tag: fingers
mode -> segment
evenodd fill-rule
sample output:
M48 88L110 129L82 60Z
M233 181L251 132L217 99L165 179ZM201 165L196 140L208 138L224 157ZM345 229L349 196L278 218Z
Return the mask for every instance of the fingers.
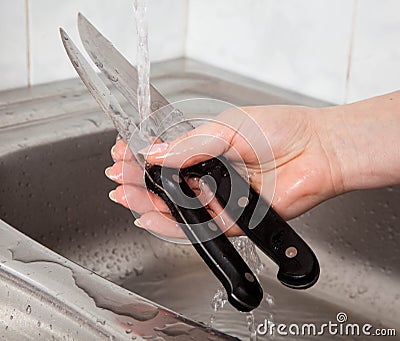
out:
M185 234L176 222L163 200L154 194L147 191L144 187L140 187L131 185L122 185L111 191L109 195L111 200L139 213L141 217L135 221L135 225L166 237L175 238L186 238ZM208 202L207 210L211 217L221 230L229 236L235 236L243 234L241 230L231 221L229 217L219 204L215 197L210 198L210 194L199 193L199 198Z
M171 238L179 238L186 239L186 236L183 231L171 215L154 211L150 211L143 214L140 218L135 220L135 225L142 228L155 233L159 235Z
M121 185L109 193L110 199L140 214L141 218L136 220L135 224L160 235L175 238L181 238L185 237L183 232L172 216L166 204L161 198L146 190L144 179L144 173L124 140L118 140L112 149L111 154L115 164L104 171L110 179ZM220 122L210 122L190 132L170 143L154 143L146 155L148 162L177 168L186 167L224 153L228 151L235 136L235 129ZM202 189L193 180L189 180L190 185L203 203L214 220L225 233L230 236L243 234L241 230L232 222L216 200Z
M166 213L169 213L169 209L165 203L161 198L156 195L152 193L147 191L146 188L137 186L124 184L124 185L119 186L108 194L111 200L122 205L127 208L131 209L140 214L150 211L158 211Z
M214 194L208 187L208 186L204 184L200 186L201 192L198 197L202 204L207 207L207 210L214 222L218 225L222 232L229 236L234 236L243 235L242 231L231 218L227 212L220 204L216 198Z
M115 144L111 149L111 156L115 163L116 161L131 160L131 161L135 160L134 156L128 146L124 140L120 139Z
M224 153L229 149L236 134L236 129L230 124L228 124L225 115L220 115L218 119L208 122L191 131L168 143L154 144L147 150L142 152L149 163L178 168L187 167L208 159L212 157L220 155Z
M155 233L158 235L163 236L167 238L174 238L187 239L185 234L179 225L170 214L161 213L159 212L151 211L144 214L138 219L135 220L135 225L139 227ZM243 232L236 226L226 231L227 236L234 236L243 235Z
M106 168L105 173L108 178L113 181L119 184L132 184L140 186L145 186L144 176L144 172L140 165L134 161L117 161L110 167Z

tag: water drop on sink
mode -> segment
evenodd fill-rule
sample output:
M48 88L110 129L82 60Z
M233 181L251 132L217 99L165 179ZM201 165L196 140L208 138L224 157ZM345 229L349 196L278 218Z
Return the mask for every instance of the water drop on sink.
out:
M275 304L274 297L272 295L268 293L269 294L267 294L265 299L267 303L270 307L274 305Z
M363 294L368 291L368 288L365 286L359 286L357 290L358 294L362 295Z
M106 321L105 320L97 319L97 321L96 322L102 325L105 325L106 323Z
M169 336L189 335L190 331L194 329L194 327L182 322L179 322L171 324L166 324L165 326L161 328L157 327L154 328L155 331L160 331L165 334Z
M144 268L141 264L140 266L136 266L134 267L134 271L136 275L137 276L138 276L142 275L144 271Z

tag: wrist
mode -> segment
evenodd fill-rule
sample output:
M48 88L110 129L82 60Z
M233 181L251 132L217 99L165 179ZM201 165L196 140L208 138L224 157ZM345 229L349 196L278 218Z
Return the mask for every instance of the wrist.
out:
M332 192L329 196L333 196L341 194L349 190L347 184L348 173L352 172L348 168L346 160L349 156L348 153L344 153L343 141L347 140L345 131L342 129L345 125L343 121L343 117L340 106L336 106L334 107L330 107L320 108L313 110L311 115L315 133L318 138L321 148L326 158L329 169L326 171L330 173L330 175L332 186Z
M319 115L319 125L318 134L331 165L333 182L338 193L347 192L353 190L380 187L388 185L394 185L400 183L400 151L398 140L400 133L400 92L350 104L320 109Z

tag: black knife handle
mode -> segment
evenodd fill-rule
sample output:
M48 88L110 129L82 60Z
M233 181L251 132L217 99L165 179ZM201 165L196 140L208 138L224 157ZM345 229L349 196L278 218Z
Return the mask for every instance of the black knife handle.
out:
M185 175L200 177L207 175L211 176L216 183L215 194L217 199L230 216L250 239L269 257L279 266L277 277L283 284L291 288L304 289L312 286L318 279L320 270L317 258L311 249L297 233L276 213L272 207L260 197L243 177L222 157L218 157L203 162L184 170ZM203 179L207 183L207 176Z
M171 212L196 250L225 288L228 296L228 301L237 309L241 311L251 311L259 305L263 296L263 292L258 280L225 235L213 221L211 216L203 206L177 169L149 165L146 169L146 186L165 201Z

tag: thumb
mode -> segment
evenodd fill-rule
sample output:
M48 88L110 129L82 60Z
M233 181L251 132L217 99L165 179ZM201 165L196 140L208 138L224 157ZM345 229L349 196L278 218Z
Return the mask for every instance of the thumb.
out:
M225 115L220 115L218 119L209 122L200 126L193 130L188 132L174 140L175 141L153 144L144 154L148 163L152 164L156 164L169 167L180 168L188 167L211 158L222 154L229 150L232 141L236 133L234 129L229 125L225 123Z

